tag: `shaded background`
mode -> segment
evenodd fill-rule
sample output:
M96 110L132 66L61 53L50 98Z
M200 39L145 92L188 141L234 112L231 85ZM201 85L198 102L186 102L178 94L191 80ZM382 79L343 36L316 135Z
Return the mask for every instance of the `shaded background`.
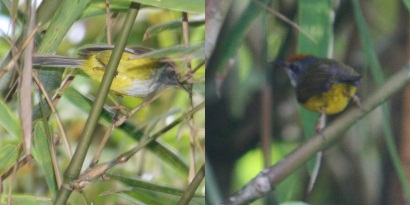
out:
M294 91L284 70L271 68L267 62L277 59L287 59L299 52L309 52L322 57L331 57L351 66L363 76L362 85L358 94L363 100L386 79L407 64L409 57L408 7L401 1L391 1L387 2L378 0L350 1L275 1L270 7L297 23L320 42L315 44L296 29L265 10L254 10L258 15L249 25L242 21L250 8L249 1L236 1L232 3L209 0L206 7L207 17L207 55L210 56L207 65L207 87L206 126L207 130L206 151L210 171L207 172L207 197L210 204L227 197L231 193L236 191L254 177L265 165L272 165L311 136L317 115L308 112L297 104ZM391 160L395 157L387 152L387 146L397 147L402 165L406 173L410 173L408 166L408 141L409 93L408 88L388 101L388 112L384 113L379 107L350 129L346 131L343 138L330 148L325 150L322 165L316 185L311 193L306 193L312 163L308 163L277 186L270 201L260 200L254 204L295 201L304 201L310 204L405 204L402 186L407 180L399 180ZM235 26L238 21L244 25L245 34L243 39ZM338 115L328 116L328 122L337 119ZM329 22L320 18L323 13L328 16ZM360 24L360 13L364 16L365 24ZM388 145L388 137L392 137L395 141ZM309 28L309 21L314 21L316 19ZM364 32L367 27L369 36ZM382 69L377 71L378 64Z

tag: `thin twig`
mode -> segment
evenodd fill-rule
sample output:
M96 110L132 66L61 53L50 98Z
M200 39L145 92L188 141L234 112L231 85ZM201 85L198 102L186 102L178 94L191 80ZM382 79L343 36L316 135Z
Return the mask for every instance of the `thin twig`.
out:
M295 171L316 153L330 146L344 135L340 135L357 122L401 90L410 83L410 65L408 65L392 76L385 83L385 84L371 94L368 98L362 105L362 109L358 108L353 108L347 111L324 129L321 134L317 134L286 156L275 165L263 170L246 185L226 199L222 204L226 205L235 204L248 204L257 199L264 196L275 188L278 184Z
M106 0L106 4L105 2L106 8L106 28L107 40L107 44L110 45L112 44L111 39L111 23L110 6L110 0Z
M180 81L181 83L186 81L192 79L194 73L195 73L205 64L205 60L201 62L197 65L197 66L187 73Z
M121 155L117 158L120 161L128 160L128 159L140 150L156 139L160 136L168 131L183 121L189 116L195 113L199 110L203 108L205 106L205 102L202 102L191 110L175 120L171 123L162 129L145 140L140 142L138 145L127 152Z
M72 81L73 81L75 76L74 75L68 74L68 76L64 79L60 85L60 86L56 91L53 97L52 98L52 103L55 107L57 105L62 96L61 95L61 91L65 89L66 88L71 85Z
M22 45L21 49L14 55L13 56L12 60L1 70L0 71L0 78L13 67L16 65L18 60L20 59L21 55L27 46L30 41L34 36L38 29L40 28L41 24L42 23L38 23L36 26ZM18 70L17 68L16 70Z
M153 135L148 137L144 140L140 140L139 144L133 148L125 152L114 159L108 162L103 163L99 165L88 169L78 177L78 179L73 181L70 185L70 189L81 190L90 183L90 181L95 179L101 176L109 169L119 164L125 163L133 156L138 152L157 139L165 133L173 128L177 125L182 122L190 115L194 114L205 106L205 102L202 103L195 107L195 108L184 114L162 129Z
M103 138L100 143L93 157L93 158L90 163L89 167L91 168L95 166L98 162L101 156L102 151L104 147L108 140L115 128L115 124L113 123L111 123L109 127L104 134Z
M31 91L32 79L31 72L32 74L32 57L33 53L34 45L33 37L35 33L34 26L35 28L35 0L33 2L29 1L27 3L27 18L29 22L27 26L27 31L30 35L26 42L28 46L24 50L24 66L22 69L21 75L19 79L20 82L19 87L20 94L19 107L19 112L22 130L24 148L26 155L31 155L32 137L32 129L33 125L31 116L33 112L32 107L32 95Z
M36 71L33 71L32 75L34 80L36 84L43 94L53 114L55 115L57 123L59 127L63 140L65 146L69 155L69 156L71 160L72 154L72 153L68 140L65 130L62 124L61 118L60 118L58 113L55 108L55 106L49 96L43 85L39 79Z
M189 153L190 162L189 181L192 181L195 175L195 141L196 132L193 117L192 115L188 117L188 122L190 130L190 155ZM189 47L189 30L188 17L188 13L184 12L182 14L183 17L182 20L183 42L186 47ZM189 82L188 90L189 96L189 108L192 109L193 107L192 83L193 82ZM186 64L187 62L188 73L192 73L192 70L191 59L187 59ZM187 80L190 81L191 79Z
M292 21L290 20L285 16L273 9L264 4L257 0L253 0L253 2L257 4L277 17L283 21L289 24L297 30L303 34L307 37L313 42L316 44L317 44L317 41L310 35L298 25Z
M195 195L195 192L205 177L205 165L203 164L197 173L192 181L189 185L187 189L181 197L178 203L178 205L185 205L189 204L189 203L194 195Z
M129 117L133 116L133 115L144 107L150 104L151 103L166 92L170 88L167 88L160 91L156 94L153 96L149 98L143 102L138 106L121 117L114 123L115 127L117 127L123 124Z
M51 156L52 161L53 169L55 173L57 185L57 187L60 187L62 183L62 178L61 171L59 167L58 160L56 154L55 144L54 141L54 137L50 139L48 139L50 148Z
M13 173L10 180L11 180L11 181L10 185L11 184L9 188L8 197L7 204L10 205L11 205L12 195L13 197L12 193L14 182L16 173L17 173L18 168L17 166L13 166Z

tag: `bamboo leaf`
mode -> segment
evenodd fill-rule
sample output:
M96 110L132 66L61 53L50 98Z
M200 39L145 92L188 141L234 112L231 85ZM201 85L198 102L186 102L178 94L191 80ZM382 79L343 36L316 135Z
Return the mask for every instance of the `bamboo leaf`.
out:
M42 197L33 195L19 195L13 194L11 197L11 204L16 205L28 205L26 204L35 205L52 205L53 203L51 199L46 197ZM0 197L0 203L3 204L7 204L8 196L6 195L2 195L2 197Z
M166 163L177 169L182 175L187 176L188 174L188 166L184 162L179 156L179 154L175 153L164 145L156 141L154 141L147 146L147 148L160 158ZM91 108L92 101L82 95L77 91L71 87L69 87L63 91L64 98L66 97L77 106L88 113ZM131 137L136 140L140 140L144 133L140 130L138 130L135 126L128 122L125 122L124 124L117 128L127 133L127 135ZM105 108L100 115L99 122L107 127L111 123L112 119L113 113L109 111Z
M162 1L142 0L113 0L110 2L114 3L121 2L125 2L129 3L133 1L138 2L142 4L168 9L185 12L200 13L204 13L205 11L205 1L203 0L172 0Z
M38 162L43 170L46 181L49 188L53 196L53 199L56 195L57 197L58 188L57 184L51 156L49 141L47 138L42 121L36 121L34 128L34 139L33 137L34 142L33 153L34 157Z
M0 100L0 125L10 134L16 139L19 141L21 141L21 134L22 132L20 124L18 118L13 112L7 104L2 100Z
M15 165L18 160L18 157L21 149L21 145L13 144L7 144L9 145L5 145L0 151L0 176L7 172L9 170Z
M164 31L167 31L181 28L182 24L181 21L183 20L175 20L167 22L160 24L154 25L149 27L144 35L144 40L145 40L159 34L160 33ZM189 27L195 27L199 26L204 25L205 21L204 17L200 19L189 20Z

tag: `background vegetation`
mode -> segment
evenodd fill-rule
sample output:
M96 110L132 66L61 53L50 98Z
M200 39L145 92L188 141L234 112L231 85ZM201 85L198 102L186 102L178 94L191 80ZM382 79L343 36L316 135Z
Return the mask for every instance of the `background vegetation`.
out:
M211 203L219 202L246 184L264 168L275 164L313 135L313 126L318 116L300 108L296 101L294 89L284 71L272 69L267 62L277 59L287 59L298 53L309 53L318 56L334 58L355 68L363 77L359 95L364 101L391 76L407 64L409 59L408 32L408 2L371 0L355 1L274 1L268 6L274 9L270 11L254 2L267 3L271 1L256 1L225 2L209 1L206 10L223 16L220 21L207 14L207 23L213 21L213 27L207 25L207 29L215 29L219 35L210 40L211 54L207 66L207 138L206 142L207 164L207 188L207 201ZM323 150L323 160L315 186L311 192L307 191L309 181L315 158L298 169L276 187L273 194L252 204L269 204L300 201L310 204L401 204L409 202L408 187L409 172L408 161L408 135L409 98L408 88L389 99L387 103L370 113L343 134L342 139L335 142L330 148ZM300 29L284 21L280 14L295 22ZM328 117L328 123L337 120L343 113Z
M17 85L20 81L19 72L24 61L18 61L18 66L5 70L11 60L22 49L21 42L27 38L28 15L30 10L30 1L1 1L0 6L1 27L2 31L0 41L1 74L0 83L1 88L0 107L0 171L1 179L0 204L52 204L58 190L58 180L64 172L76 147L99 85L80 72L69 70L36 70L44 87L55 104L56 113L47 114L47 104L40 113L39 102L45 97L34 82L30 92L32 96L33 118L19 108L23 99ZM183 45L182 13L186 11L189 23L188 43L196 47L195 53L185 48L179 49L178 54L172 53L170 57L175 61L180 78L187 78L192 69L192 79L188 81L192 88L192 97L179 88L168 89L157 99L127 119L125 123L114 130L103 150L99 165L112 160L134 147L138 146L140 140L150 137L204 102L204 80L205 70L202 66L205 34L204 17L204 1L199 0L187 2L176 0L161 3L141 0L142 5L126 45L137 45L159 49ZM82 192L74 191L68 202L72 204L162 204L177 203L193 178L204 163L204 109L199 109L192 114L193 119L187 117L175 124L152 143L147 145L127 162L113 167L103 177L94 178ZM36 9L37 22L42 22L35 35L35 48L33 53L42 53L75 56L80 47L91 44L107 44L107 15L111 26L112 45L116 43L131 1L110 1L110 13L107 14L106 1L81 1L77 4L72 1L45 1ZM100 142L112 122L114 112L108 107L119 104L116 95L110 94L93 135L93 139L83 169L87 168ZM24 119L32 120L33 133L32 150L33 160L29 161L23 147L24 140L22 132ZM119 117L147 100L125 96L121 105L125 107ZM195 195L190 204L204 204L204 181L198 188L190 192ZM75 76L74 80L62 81L70 76ZM69 148L63 141L66 134ZM63 131L59 124L58 119L62 121ZM67 86L59 89L60 85Z

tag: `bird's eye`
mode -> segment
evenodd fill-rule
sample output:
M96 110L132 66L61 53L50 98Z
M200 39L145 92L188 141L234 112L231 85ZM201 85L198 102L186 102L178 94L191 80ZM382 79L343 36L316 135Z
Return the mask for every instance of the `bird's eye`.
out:
M301 65L298 63L292 63L289 67L292 72L296 73L300 73L301 71Z

